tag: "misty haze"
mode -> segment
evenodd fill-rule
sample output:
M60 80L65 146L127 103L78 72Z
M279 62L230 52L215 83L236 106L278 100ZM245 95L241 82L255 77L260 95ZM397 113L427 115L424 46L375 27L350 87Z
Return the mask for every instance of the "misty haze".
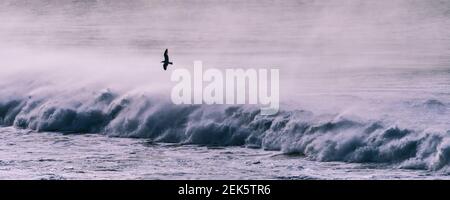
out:
M0 8L0 179L400 179L449 179L450 165L450 0L339 0L250 0L246 1L230 0L129 0L1 0ZM261 116L258 105L175 105L170 100L170 91L176 83L169 80L174 69L192 69L195 60L201 60L204 68L280 69L280 111L274 116ZM171 65L163 71L161 61L165 49L169 49Z

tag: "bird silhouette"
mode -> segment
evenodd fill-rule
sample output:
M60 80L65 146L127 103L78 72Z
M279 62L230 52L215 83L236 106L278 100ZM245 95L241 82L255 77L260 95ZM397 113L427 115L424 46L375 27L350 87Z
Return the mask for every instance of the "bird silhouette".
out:
M161 61L162 64L163 62L163 69L166 70L169 64L172 65L173 65L173 63L169 61L168 50L167 48L164 53L164 61Z

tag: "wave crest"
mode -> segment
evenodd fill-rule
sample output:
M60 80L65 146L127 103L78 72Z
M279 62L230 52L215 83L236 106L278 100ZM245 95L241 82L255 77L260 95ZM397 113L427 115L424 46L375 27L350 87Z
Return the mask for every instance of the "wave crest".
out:
M316 115L312 112L303 110L285 110L274 116L267 116L259 115L259 109L251 106L174 105L170 103L143 95L119 95L107 90L93 94L92 98L75 101L76 98L37 98L33 97L19 98L0 101L0 123L5 126L13 126L41 131L50 131L68 133L100 133L112 136L125 137L147 138L156 142L227 146L244 146L269 150L277 150L287 153L298 153L316 161L337 161L367 163L380 163L395 164L402 168L438 170L448 168L450 160L450 132L424 131L402 128L381 120L368 121L339 115Z

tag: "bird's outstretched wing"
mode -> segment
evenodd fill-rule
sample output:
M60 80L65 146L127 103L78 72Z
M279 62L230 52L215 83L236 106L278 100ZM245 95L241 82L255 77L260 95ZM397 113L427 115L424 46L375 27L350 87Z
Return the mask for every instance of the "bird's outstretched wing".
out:
M165 61L169 61L168 50L167 48L164 53L164 57Z

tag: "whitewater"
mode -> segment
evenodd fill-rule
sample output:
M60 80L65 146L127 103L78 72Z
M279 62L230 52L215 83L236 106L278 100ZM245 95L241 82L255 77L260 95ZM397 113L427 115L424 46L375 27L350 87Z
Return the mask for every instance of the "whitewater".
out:
M199 0L188 2L135 0L125 4L121 1L19 1L0 2L0 175L0 179L397 179L449 179L450 167L450 12L450 1L408 1L404 0L368 2L355 0L336 1L221 1L213 2ZM194 60L202 60L205 68L262 68L275 67L280 70L280 111L276 116L260 115L260 105L174 105L170 99L170 90L176 83L170 81L170 71L161 70L160 62L164 48L169 48L176 67L192 70Z

